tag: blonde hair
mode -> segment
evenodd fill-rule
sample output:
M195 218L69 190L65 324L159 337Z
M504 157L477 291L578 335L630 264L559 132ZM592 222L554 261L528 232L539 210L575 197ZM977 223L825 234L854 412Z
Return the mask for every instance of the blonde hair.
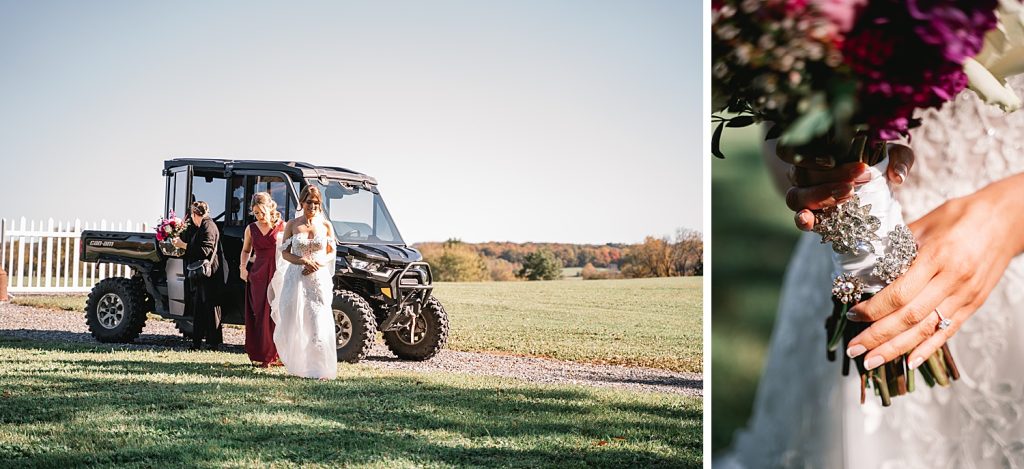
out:
M276 210L277 206L276 202L268 192L259 192L253 195L250 206L254 213L256 207L262 207L266 208L270 215L270 223L276 225L281 220L281 216L280 212Z

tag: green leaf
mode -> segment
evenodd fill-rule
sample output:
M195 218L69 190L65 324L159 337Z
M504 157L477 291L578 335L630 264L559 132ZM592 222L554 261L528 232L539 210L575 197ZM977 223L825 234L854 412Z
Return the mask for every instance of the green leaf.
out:
M783 131L784 127L780 125L776 124L776 125L771 126L767 133L765 137L765 141L779 138Z
M732 128L739 128L748 126L753 124L755 121L753 116L748 116L744 115L742 116L738 116L729 120L726 126Z
M722 159L726 158L720 149L720 142L722 133L724 126L725 120L718 125L714 131L712 138L711 145L711 150L713 155L718 158Z
M797 119L781 135L779 139L779 144L794 147L803 145L809 142L816 137L825 134L831 126L833 122L832 116L825 106L811 108L808 112Z

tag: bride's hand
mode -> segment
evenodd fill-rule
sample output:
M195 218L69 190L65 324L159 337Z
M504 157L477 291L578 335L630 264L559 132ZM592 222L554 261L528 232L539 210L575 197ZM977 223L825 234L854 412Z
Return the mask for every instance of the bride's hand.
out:
M308 258L303 258L303 275L308 275L313 273L317 271L321 266L319 263L312 259Z
M876 321L869 328L851 340L847 353L851 358L867 352L864 363L869 370L909 352L910 367L916 367L940 348L983 303L1002 276L1011 259L1024 250L1024 237L1019 228L1024 210L1024 173L992 184L966 197L951 200L909 225L919 244L918 256L906 273L872 298L853 307L848 315L852 321ZM940 321L936 308L953 323L947 329L936 329Z
M829 163L830 159L801 159L790 147L776 147L779 158L791 164L787 174L792 187L787 191L785 198L789 208L795 211L795 223L798 228L808 232L814 227L814 211L835 205L852 197L855 186L869 182L870 178L866 164L858 162L850 163L837 167L831 167ZM887 174L888 179L897 184L904 182L914 161L914 153L909 147L898 144L889 144L889 163Z

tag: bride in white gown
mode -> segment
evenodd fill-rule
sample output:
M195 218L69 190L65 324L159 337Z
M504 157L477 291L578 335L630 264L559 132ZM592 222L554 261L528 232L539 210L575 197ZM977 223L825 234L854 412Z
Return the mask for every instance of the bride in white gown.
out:
M332 307L335 257L335 243L331 223L322 215L321 194L317 187L308 184L300 193L300 203L303 208L303 215L289 221L283 231L278 266L270 286L271 316L275 323L274 342L281 360L290 374L307 378L334 379L337 374L336 338Z
M787 271L767 358L748 428L738 432L731 449L714 460L714 467L883 468L937 468L1024 467L1024 324L1024 257L1017 255L1024 244L1024 210L993 210L991 200L975 196L999 190L1002 198L1024 202L1024 179L1013 176L1024 172L1024 111L1008 114L981 102L974 94L967 91L943 108L922 113L924 125L910 133L916 160L907 182L894 189L908 221L926 218L917 227L933 237L918 237L923 251L932 239L960 239L942 265L966 264L966 278L945 292L946 298L973 293L985 302L971 315L968 307L956 318L961 328L949 344L960 368L961 379L948 388L929 388L919 379L917 389L884 409L874 397L861 406L859 377L855 371L843 378L840 363L826 360L824 318L831 312L831 247L821 244L817 233L801 237ZM984 288L969 291L976 282L971 276L987 275L994 287L986 298ZM979 211L988 215L972 226L944 212L974 219ZM981 253L1009 251L994 261ZM1018 91L1024 82L1016 79L1011 82Z

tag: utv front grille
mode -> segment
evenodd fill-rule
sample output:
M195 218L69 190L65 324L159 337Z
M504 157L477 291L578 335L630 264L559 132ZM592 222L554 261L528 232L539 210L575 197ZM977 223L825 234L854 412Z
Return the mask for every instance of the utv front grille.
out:
M404 269L401 272L401 277L398 283L399 286L406 287L414 287L420 285L431 285L429 275L423 267L417 266L416 267Z
M429 297L432 291L432 275L428 264L424 262L413 262L408 265L395 276L391 281L391 287L396 299L401 306L415 297L418 302L425 304Z

